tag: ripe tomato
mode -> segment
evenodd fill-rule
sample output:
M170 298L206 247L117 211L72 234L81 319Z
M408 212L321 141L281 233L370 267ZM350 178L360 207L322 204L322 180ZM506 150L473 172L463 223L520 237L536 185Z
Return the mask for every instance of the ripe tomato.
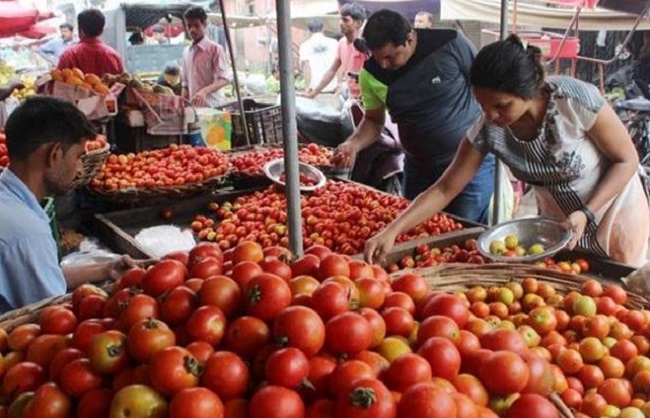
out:
M382 317L386 325L386 333L389 335L396 335L405 337L409 337L413 331L415 324L413 317L405 309L398 307L391 307L384 309L381 313Z
M108 389L94 389L85 393L81 398L78 403L76 411L77 413L77 418L108 418L112 400L113 400L114 392Z
M432 376L440 377L451 381L459 374L461 363L461 359L460 354L455 346L449 339L442 337L431 337L424 342L418 350L417 353L429 362L432 372Z
M216 394L208 389L201 387L182 389L173 396L169 406L169 418L223 418L224 412L224 408L222 402Z
M164 322L151 318L142 320L135 324L131 328L128 335L127 343L128 351L132 358L141 363L148 363L152 356L157 352L164 348L172 346L176 343L175 335Z
M266 257L258 263L262 268L264 272L270 273L282 278L287 282L291 281L292 275L292 271L290 266L277 258L273 257Z
M142 278L142 288L145 293L150 296L157 297L164 293L181 284L187 277L187 269L182 263L176 260L168 259L157 263L148 269Z
M415 354L409 353L398 358L392 362L382 378L390 389L399 392L403 392L415 383L430 381L432 377L431 367L427 361L422 357Z
M320 264L320 258L313 254L304 254L304 255L295 260L291 265L292 276L295 277L305 275L305 276L316 277Z
M28 347L25 360L31 362L38 364L45 370L49 370L50 364L54 356L62 349L68 345L68 340L64 335L47 334L37 336Z
M208 359L215 351L213 347L208 343L204 341L195 341L185 346L185 348L200 362L205 363Z
M334 401L327 399L319 399L308 406L306 411L305 418L335 418L334 405Z
M218 346L222 339L225 333L226 323L226 319L222 311L216 306L207 305L200 307L193 312L188 320L185 328L188 336L193 341L201 340L208 342L214 347Z
M302 384L309 374L309 363L307 357L298 349L291 347L277 350L269 356L266 363L265 372L266 380L272 385L282 386L291 389L296 389Z
M22 416L25 418L65 418L69 417L72 409L71 402L68 396L59 389L55 383L49 382L41 386L35 391L34 396L26 405Z
M309 359L309 373L307 379L311 384L311 388L307 385L301 388L301 394L303 395L303 399L312 400L323 398L327 395L329 377L336 367L336 362L332 359L321 355L317 355Z
M305 250L305 254L311 254L316 255L319 259L320 260L324 259L326 256L332 253L332 250L322 245L321 245L316 244L311 246Z
M251 399L249 410L250 418L304 418L305 408L304 404L297 392L278 386L269 385L262 388L255 393Z
M523 353L522 357L526 362L530 371L528 383L522 391L522 393L535 393L544 396L548 396L553 390L555 382L555 378L552 367L548 361L537 355L530 353Z
M517 354L513 352L501 350L494 352L492 356L479 366L479 377L489 392L499 395L508 395L522 390L526 387L530 375L530 371L525 361Z
M124 387L117 392L111 404L109 416L111 418L143 417L160 418L167 416L168 408L167 401L151 387L136 384Z
M389 292L386 296L383 308L394 307L401 307L408 311L411 315L415 315L416 311L416 307L414 302L412 298L408 295L402 292Z
M198 305L196 295L196 293L187 286L182 285L174 288L162 296L162 298L159 303L160 309L160 318L166 323L170 325L177 325L186 322L187 320Z
M263 321L255 317L249 316L242 316L231 322L227 327L224 338L224 344L227 349L232 351L244 358L250 359L271 341L271 332L267 324Z
M416 304L424 300L427 296L429 292L429 288L424 280L420 275L412 273L407 273L398 277L391 282L391 286L394 291L402 292L410 296Z
M325 326L326 331L325 340L327 347L332 353L353 355L369 348L372 341L372 330L370 325L364 317L356 313L350 312L344 312L330 319ZM341 338L344 334L347 338Z
M102 296L94 294L93 295L89 295L83 298L79 304L78 312L76 312L77 318L81 321L92 318L102 318L104 310L108 300L107 297Z
M221 400L226 401L237 398L243 397L250 385L250 373L248 367L241 358L234 353L226 351L219 351L212 354L205 364L201 380L202 385L209 389L218 395Z
M418 327L417 334L417 344L422 345L427 340L432 337L443 337L449 339L452 343L457 343L460 337L460 330L458 324L452 319L448 317L440 315L432 315L423 320Z
M356 381L348 391L338 396L335 402L334 408L336 417L345 418L362 418L366 417L379 418L395 418L397 409L395 400L389 391L382 382L376 379L362 379Z
M503 329L496 329L490 332L489 332L480 338L481 347L495 351L504 350L512 351L518 353L527 351L528 349L527 345L522 335L515 330Z
M458 392L468 396L476 405L483 406L487 406L489 399L489 394L479 379L473 375L467 374L460 374L453 379L452 383Z
M233 317L239 310L241 303L241 290L237 283L228 277L224 276L213 276L206 279L203 284L199 293L201 305L210 305L219 307L227 318Z
M531 326L534 330L542 336L556 329L557 325L557 319L554 312L554 309L548 306L541 306L533 309L529 314L527 325Z
M254 277L261 273L263 273L263 269L256 262L250 261L245 260L235 264L230 275L232 279L239 285L240 289L244 289L247 283Z
M622 379L616 378L610 378L605 380L602 384L597 387L598 394L602 395L609 405L613 405L619 408L623 408L629 405L632 399L631 394L628 390L626 382Z
M255 242L249 241L242 241L235 247L232 256L232 261L235 266L242 261L250 261L256 263L262 261L264 257L263 250L261 245Z
M53 382L59 383L59 380L62 369L69 363L74 360L85 357L85 355L82 351L75 348L64 348L55 354L50 364L49 371L49 377Z
M282 347L294 347L302 351L308 358L313 356L320 351L324 344L325 340L325 326L322 320L315 311L309 308L301 306L289 306L281 311L276 318L274 322L274 340Z
M345 288L339 282L326 282L328 283L323 283L313 292L311 299L311 306L325 322L326 321L335 316L349 310L350 308L350 300Z
M386 324L383 318L376 310L368 308L362 308L356 312L364 317L370 325L372 332L372 340L369 348L377 347L384 339L386 335Z
M92 339L88 351L88 357L93 369L101 373L111 374L115 374L125 368L129 359L127 349L126 335L119 331L115 330L110 330L95 335Z
M61 306L48 306L42 310L39 316L39 322L42 332L46 334L54 334L65 335L71 333L76 329L78 322L77 318L72 311Z
M481 348L480 343L479 337L472 333L466 330L461 330L459 339L456 343L456 347L457 347L462 358L466 357L470 353L475 351Z
M372 368L365 362L358 360L348 360L337 365L336 366L329 376L329 389L331 394L335 397L348 392L351 388L354 382L361 379L375 379L377 377Z
M210 277L220 275L223 273L223 264L213 257L207 257L193 265L189 271L188 277L201 279L204 280Z
M64 392L73 397L78 398L90 390L100 388L102 384L102 377L100 373L94 370L89 360L85 358L81 358L72 361L63 367L60 376L60 385Z
M224 256L222 250L217 244L205 242L201 242L194 247L189 253L187 263L189 266L193 266L199 263L205 259L209 257L213 257L222 265L224 261Z
M187 266L189 262L189 253L182 251L174 251L172 252L167 254L161 259L175 259Z
M134 324L144 319L151 318L159 318L159 310L157 301L151 296L144 294L137 294L131 298L123 309L119 316L118 323L118 328L127 333Z
M441 389L431 382L423 382L412 386L403 392L397 410L397 416L402 417L415 416L413 417L445 418L457 416L457 409L456 404L452 397Z
M469 319L469 310L465 301L457 296L446 294L441 294L431 297L422 309L422 317L425 318L432 315L441 315L446 316L454 320L460 328L463 328Z
M535 418L559 418L559 414L557 409L549 400L542 396L537 394L523 394L513 402L507 411L507 418L527 418L531 416L531 411L534 411Z
M154 389L166 395L172 395L183 389L198 386L200 371L200 363L193 357L189 351L184 348L176 346L172 346L163 349L154 354L148 369L151 382Z
M88 319L80 323L74 332L72 338L72 346L86 353L90 345L90 342L93 336L102 332L106 331L106 327L102 321L98 319Z
M354 282L359 294L359 305L362 307L369 307L367 308L377 309L381 308L384 303L386 293L383 284L374 278L366 277L362 277L355 280Z
M113 287L112 293L114 294L123 289L132 288L130 287L140 288L142 283L142 278L144 277L145 271L144 269L135 267L128 270L116 281ZM74 301L73 304L74 307Z
M285 280L275 275L268 273L261 273L249 281L244 290L244 303L247 313L268 322L273 319L285 308L291 303L291 292L289 287Z
M343 276L349 278L350 274L350 269L346 260L344 257L338 254L333 253L324 257L321 261L319 266L317 278L322 281L330 277L337 276Z
M45 382L45 373L42 367L35 363L29 362L21 362L9 367L4 376L2 382L2 392L5 397L12 400L22 393L30 391L34 391Z

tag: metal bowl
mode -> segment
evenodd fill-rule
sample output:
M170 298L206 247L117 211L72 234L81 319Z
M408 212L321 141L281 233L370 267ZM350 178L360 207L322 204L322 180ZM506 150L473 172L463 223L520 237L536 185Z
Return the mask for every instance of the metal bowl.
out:
M309 192L325 186L327 178L320 170L313 166L299 162L299 173L315 181L315 185L306 186L300 185L300 190L303 191ZM279 158L266 163L263 169L266 176L275 183L280 185L285 186L285 182L281 180L281 178L285 171L283 158Z
M502 223L487 230L480 235L477 241L477 249L483 256L497 262L534 262L552 256L559 251L564 248L571 238L571 231L563 226L562 223L554 219L541 217L534 218L526 218L514 220ZM541 253L533 255L515 256L503 256L490 253L490 243L495 240L504 240L507 235L513 235L517 236L519 243L523 248L527 249L534 244L540 244L544 246L545 251Z

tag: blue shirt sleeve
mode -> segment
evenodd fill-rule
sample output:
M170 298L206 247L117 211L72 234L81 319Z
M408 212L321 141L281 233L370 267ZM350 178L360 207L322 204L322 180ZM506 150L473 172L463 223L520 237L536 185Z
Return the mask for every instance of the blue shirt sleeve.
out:
M3 312L23 306L47 298L64 294L67 290L66 282L58 262L56 243L51 235L37 233L28 237L12 240L10 245L1 244L0 249L0 308Z

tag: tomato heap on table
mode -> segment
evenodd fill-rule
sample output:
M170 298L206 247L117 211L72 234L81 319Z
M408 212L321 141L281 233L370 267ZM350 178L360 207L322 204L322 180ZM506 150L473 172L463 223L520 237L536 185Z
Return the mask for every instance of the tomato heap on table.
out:
M302 234L305 245L320 244L340 253L352 255L361 252L366 240L380 231L408 206L408 200L371 189L367 187L344 182L328 181L324 187L301 197L303 228ZM264 247L280 244L288 248L286 201L283 189L272 186L268 188L223 204L212 203L208 209L215 214L214 218L198 214L190 225L198 235L199 239L217 242L224 250L232 247L242 240L257 241ZM447 215L439 214L404 234L398 235L397 242L401 242L462 229L462 225Z
M199 183L209 179L223 177L229 170L229 161L226 155L217 150L208 148L195 148L188 145L179 145L173 144L164 149L117 155L111 154L96 176L90 182L90 187L107 191L165 187Z
M0 330L1 376L0 416L104 418L132 417L371 418L459 418L472 417L543 418L560 417L547 396L556 391L578 417L622 416L639 418L649 411L650 370L648 312L625 308L627 293L616 285L604 287L595 280L584 281L581 290L561 297L550 284L531 278L497 287L476 287L452 294L430 290L424 278L411 272L389 277L384 270L315 245L293 262L287 249L244 242L224 252L215 243L201 243L189 253L173 253L147 270L131 269L115 282L111 295L92 285L82 285L73 292L70 304L42 309L37 324L23 324L8 332Z
M263 175L263 167L267 162L284 157L284 152L282 148L272 148L265 150L255 150L231 157L231 163L236 171L242 173L249 175ZM314 143L310 143L300 148L298 152L299 161L308 164L320 167L332 166L332 150Z

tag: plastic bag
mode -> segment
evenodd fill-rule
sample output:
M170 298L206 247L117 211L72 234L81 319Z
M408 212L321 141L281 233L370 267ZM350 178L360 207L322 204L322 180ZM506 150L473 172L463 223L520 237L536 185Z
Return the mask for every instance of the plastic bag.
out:
M196 244L195 240L192 233L188 228L183 231L178 227L171 225L161 225L143 229L134 238L146 252L154 258L160 258L174 251L190 251Z

